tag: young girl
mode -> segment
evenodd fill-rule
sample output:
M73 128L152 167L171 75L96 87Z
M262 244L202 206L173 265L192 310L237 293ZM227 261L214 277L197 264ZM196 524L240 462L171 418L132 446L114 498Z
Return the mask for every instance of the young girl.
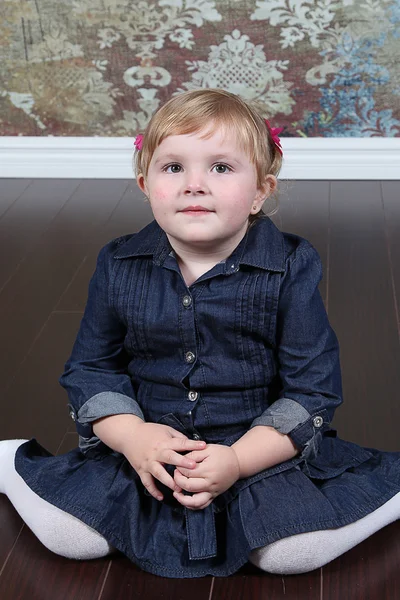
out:
M136 139L137 183L149 198L155 220L138 233L109 242L100 252L80 330L61 382L68 392L70 413L80 437L79 448L55 458L34 440L7 440L0 443L0 487L38 538L51 550L66 557L81 559L96 558L120 550L143 569L165 577L194 577L232 574L248 560L268 572L285 574L305 572L322 566L400 516L400 453L379 452L340 440L329 424L342 397L338 341L330 325L317 287L322 277L320 257L310 243L298 236L280 232L262 212L263 201L275 191L282 153L277 132L246 102L223 90L196 90L176 96L155 113L144 134Z

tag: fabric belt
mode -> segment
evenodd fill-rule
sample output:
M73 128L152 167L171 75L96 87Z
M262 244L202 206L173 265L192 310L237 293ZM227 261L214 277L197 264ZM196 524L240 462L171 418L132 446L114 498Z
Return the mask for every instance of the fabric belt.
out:
M217 555L217 541L215 523L214 512L211 504L203 510L190 510L185 507L186 526L187 530L189 557L190 560L199 560L213 557Z

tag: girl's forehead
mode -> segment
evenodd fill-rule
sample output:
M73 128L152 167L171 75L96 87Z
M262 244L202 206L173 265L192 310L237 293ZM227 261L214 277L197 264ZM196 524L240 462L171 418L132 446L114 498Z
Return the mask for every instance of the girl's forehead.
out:
M222 127L216 128L205 128L195 132L182 134L175 134L167 136L159 145L155 150L155 154L161 154L168 151L173 150L185 151L185 148L197 146L199 149L210 150L222 149L226 152L237 153L242 153L243 151L239 142L237 134L233 131Z

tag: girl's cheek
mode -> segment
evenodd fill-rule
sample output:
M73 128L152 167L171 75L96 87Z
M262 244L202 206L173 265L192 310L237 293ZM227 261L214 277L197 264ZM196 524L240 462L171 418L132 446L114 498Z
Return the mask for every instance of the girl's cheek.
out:
M162 202L166 200L168 197L168 195L165 190L165 187L161 188L153 188L152 193L152 199L156 201Z

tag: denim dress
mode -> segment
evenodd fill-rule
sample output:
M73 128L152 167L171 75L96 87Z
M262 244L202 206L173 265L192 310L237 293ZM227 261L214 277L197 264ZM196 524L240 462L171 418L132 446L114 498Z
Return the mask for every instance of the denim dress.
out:
M343 526L366 516L400 491L400 454L363 448L339 438L330 425L335 409L342 403L342 392L338 340L330 325L318 288L322 275L321 260L311 244L297 235L280 232L268 217L256 221L230 256L187 287L164 231L154 221L138 233L113 240L100 251L79 333L60 381L68 393L70 414L79 433L79 448L55 457L32 438L17 449L15 468L31 489L45 500L85 522L144 570L167 577L225 576L237 571L247 560L251 550L295 534ZM125 456L109 448L93 434L92 422L104 416L129 413L148 421L169 425L192 439L204 439L207 443L231 445L254 426L271 426L290 437L298 449L296 457L237 482L203 510L189 510L179 504L165 486L158 484L164 495L162 503L150 496Z

